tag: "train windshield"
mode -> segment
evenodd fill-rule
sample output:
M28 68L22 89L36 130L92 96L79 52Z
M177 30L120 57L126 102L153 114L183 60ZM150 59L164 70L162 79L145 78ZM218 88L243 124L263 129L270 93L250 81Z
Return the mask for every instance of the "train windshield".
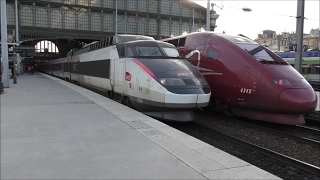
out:
M175 48L167 47L162 47L164 51L168 57L181 57L179 53Z
M133 47L136 53L133 52L130 46L129 48L128 46L127 51L128 57L139 57L146 56L151 57L149 56L162 57L168 57L181 58L180 54L179 53L175 48L163 46L158 47L154 46L137 46Z
M236 36L229 35L223 34L216 34L218 35L229 40L230 41L234 43L241 48L253 56L256 60L261 61L279 61L275 59L265 50L265 48L256 42L242 35Z
M138 54L138 56L162 56L162 55L158 47L154 47L150 46L149 47L145 46L147 47L139 46L135 46L137 47L134 47L136 51Z
M276 61L265 49L265 48L258 44L253 44L239 43L235 43L244 50L246 51L253 56L256 60L261 61Z

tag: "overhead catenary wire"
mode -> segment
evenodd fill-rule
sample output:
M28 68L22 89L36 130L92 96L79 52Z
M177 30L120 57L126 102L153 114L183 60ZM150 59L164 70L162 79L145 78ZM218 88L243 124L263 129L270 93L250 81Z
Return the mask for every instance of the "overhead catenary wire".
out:
M231 6L223 9L217 10L215 11L217 12L222 11L226 9L236 9L243 10L244 8L235 7L240 5L241 4L236 4L238 5ZM275 13L271 13L269 14L273 14L275 15L288 17L297 18L296 16L281 14ZM305 20L314 21L320 22L320 20L318 19L312 19L305 17L304 18ZM254 12L254 11L253 9L250 13ZM263 12L259 12L260 14ZM249 9L251 9L250 7Z

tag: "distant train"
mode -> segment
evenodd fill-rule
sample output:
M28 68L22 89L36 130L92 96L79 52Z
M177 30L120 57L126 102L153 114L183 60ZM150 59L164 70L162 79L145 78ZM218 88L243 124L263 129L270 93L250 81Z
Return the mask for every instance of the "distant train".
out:
M303 52L302 55L302 62L301 73L316 90L319 90L320 88L320 51L310 51L308 52ZM294 66L295 62L295 52L286 52L284 53L278 53L279 56L291 65Z
M150 116L165 120L180 121L189 121L194 120L193 109L197 108L206 107L209 103L211 93L210 87L205 79L197 69L192 66L189 62L182 58L174 46L168 43L157 41L150 37L137 35L116 35L103 40L87 45L80 49L74 50L69 52L67 57L40 64L39 63L38 70L70 81L87 87L94 90L107 93L109 97Z
M235 36L224 34L218 34L210 32L199 32L161 40L174 45L182 55L192 64L200 70L208 82L211 88L211 103L218 111L233 115L245 117L256 120L266 121L283 124L304 124L305 120L303 114L307 113L315 109L317 105L317 97L314 91L310 85L300 73L278 56L268 49L249 39L241 35Z

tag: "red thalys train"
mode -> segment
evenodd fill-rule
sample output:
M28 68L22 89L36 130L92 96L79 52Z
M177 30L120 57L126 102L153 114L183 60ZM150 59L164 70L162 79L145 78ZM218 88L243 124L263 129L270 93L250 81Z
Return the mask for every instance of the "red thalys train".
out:
M216 110L229 114L245 117L256 120L267 121L282 124L304 124L305 120L303 114L311 111L315 109L317 105L317 97L313 89L307 81L296 70L277 55L268 49L249 39L241 35L237 36L207 32L199 32L177 37L161 40L173 44L178 50L188 61L199 69L205 77L211 88L211 104L214 105Z

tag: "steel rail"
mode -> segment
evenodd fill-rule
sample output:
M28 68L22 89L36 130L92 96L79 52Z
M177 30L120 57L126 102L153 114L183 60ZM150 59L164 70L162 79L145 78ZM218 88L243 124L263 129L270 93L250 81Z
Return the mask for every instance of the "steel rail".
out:
M301 125L296 125L294 126L298 128L298 129L307 133L319 133L320 131L320 129L315 128L307 126Z
M302 143L312 145L310 146L320 147L320 141L315 140L303 137L300 137L276 130L269 127L265 127L261 125L259 125L252 123L244 121L238 121L240 122L247 125L251 126L255 128L258 128L262 130L268 131L274 134L278 135L283 136L290 139L301 142Z
M276 152L251 143L240 139L223 133L206 127L203 128L205 128L209 129L215 133L223 137L224 138L236 143L242 145L246 147L257 151L261 153L270 157L274 158L291 165L295 167L306 171L315 175L320 176L320 167L315 166L296 159L290 157ZM204 127L200 124L198 125L201 125L202 127Z

